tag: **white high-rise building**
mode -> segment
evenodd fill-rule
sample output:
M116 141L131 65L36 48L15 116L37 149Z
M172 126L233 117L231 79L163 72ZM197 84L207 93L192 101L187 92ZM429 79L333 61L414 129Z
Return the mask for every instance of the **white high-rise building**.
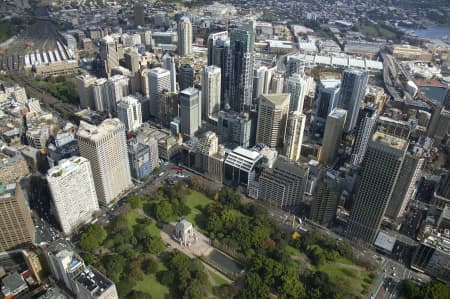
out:
M167 90L167 91L171 90L171 82L170 75L171 77L170 71L163 68L158 67L148 71L148 84L150 103L150 110L149 112L151 116L157 117L159 112L158 101L159 95L163 90Z
M336 108L328 115L323 137L321 150L319 156L319 161L327 165L333 162L337 154L342 137L345 122L347 114L347 110Z
M110 111L109 107L110 103L109 97L110 97L108 84L108 80L104 78L96 79L92 86L93 90L94 100L95 111L103 112Z
M193 136L197 132L201 125L201 107L200 94L198 90L192 87L184 90L180 92L179 96L180 106L180 119L181 121L180 126L180 130L182 134L189 136Z
M88 107L91 109L95 109L95 103L94 99L93 88L92 86L96 80L96 77L92 76L88 74L84 74L77 76L75 79L76 88L80 98L80 105L83 109Z
M290 111L298 111L303 114L303 106L305 97L309 92L312 86L313 82L313 77L303 76L296 73L292 75L285 81L284 92L291 94Z
M284 146L284 155L290 159L296 161L300 159L301 154L301 150L306 120L306 116L302 113L298 111L293 111L289 113L287 124L285 141Z
M110 103L110 107L111 111L110 112L114 111L115 113L117 110L117 104L121 101L123 97L127 96L129 93L129 80L126 76L122 75L115 75L110 78L109 78L108 82L110 97L109 96Z
M184 56L191 55L192 53L192 41L193 37L192 32L192 25L188 17L182 17L178 23L178 49L177 49L180 56Z
M169 71L170 73L170 91L172 92L176 92L176 71L174 57L167 53L163 56L163 68Z
M94 126L82 121L80 123L79 129L76 136L78 140L81 156L87 158L91 163L97 195L101 204L108 205L124 192L132 186L127 149L125 130L125 125L117 118L107 119L98 126Z
M120 101L117 107L117 113L118 117L125 125L127 131L133 131L139 128L142 124L142 117L141 104L137 98L133 96L127 96Z
M207 121L211 115L216 114L220 111L221 85L221 69L216 66L212 65L204 68L201 79L202 91L202 118Z
M355 129L355 140L352 152L351 158L351 162L355 165L360 165L367 150L368 144L371 137L376 126L377 113L375 107L367 107L359 112L359 120Z
M93 213L99 209L99 206L92 173L90 163L86 158L74 156L67 160L63 160L59 164L48 171L47 179L56 211L56 215L63 231L66 235L70 235L78 226L92 219Z

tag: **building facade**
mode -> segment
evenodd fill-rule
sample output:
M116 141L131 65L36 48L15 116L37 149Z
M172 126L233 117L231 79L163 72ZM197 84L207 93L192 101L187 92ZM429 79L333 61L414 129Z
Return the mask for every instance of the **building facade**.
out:
M197 132L201 125L201 105L200 94L198 90L191 87L180 92L179 96L180 104L180 132L188 136L193 136Z
M178 52L180 56L187 56L192 54L192 42L193 38L192 31L192 25L188 17L182 17L178 23L177 29L178 31Z

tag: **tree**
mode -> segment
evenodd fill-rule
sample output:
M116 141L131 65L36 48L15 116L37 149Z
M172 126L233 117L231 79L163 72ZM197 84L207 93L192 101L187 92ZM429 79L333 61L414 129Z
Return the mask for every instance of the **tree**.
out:
M219 203L220 201L223 205L227 205L233 208L237 208L240 202L240 195L234 192L228 187L224 187L220 190L219 195Z
M89 251L96 249L103 243L107 236L107 232L101 226L97 224L93 224L92 226L91 224L83 234L80 241L80 246L82 250Z
M446 299L450 298L450 290L443 284L439 282L434 281L427 284L421 287L417 285L410 280L404 280L401 284L399 298L404 299Z
M142 256L138 256L132 260L128 263L128 267L127 267L129 278L135 281L139 281L143 280L144 276L144 272L142 270L143 261L143 257Z
M302 282L298 279L298 275L292 271L288 271L288 272L282 275L281 278L281 285L278 290L280 295L279 298L282 299L286 299L290 298L293 299L297 299L304 298L305 296L305 289Z
M119 282L122 274L124 270L126 264L126 260L121 255L117 254L110 254L110 255L103 256L101 261L103 266L104 266L108 273L108 277L110 277L115 283Z
M133 290L124 298L129 299L152 299L152 296L150 294L139 291Z
M155 218L159 221L168 222L170 217L174 214L173 213L172 206L170 202L166 200L164 200L157 204L155 208Z
M268 298L270 289L268 285L264 283L260 276L257 273L251 272L246 275L245 282L246 282L246 286L241 292L238 298L247 299L263 299Z
M159 255L165 248L164 242L162 240L159 236L153 236L148 240L146 241L145 246L144 244L146 250L150 253L157 255Z
M133 210L134 209L141 209L143 207L143 203L142 200L139 196L133 195L128 197L127 202Z
M143 262L142 267L145 273L148 274L156 273L158 269L158 265L157 261L153 258L151 257L146 257Z

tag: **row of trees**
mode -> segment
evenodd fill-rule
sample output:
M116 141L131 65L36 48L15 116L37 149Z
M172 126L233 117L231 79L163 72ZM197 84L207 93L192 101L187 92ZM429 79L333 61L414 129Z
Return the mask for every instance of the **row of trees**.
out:
M410 280L404 280L401 285L401 288L399 296L400 299L450 299L450 289L443 284L439 282L434 281L425 285L421 287L417 285Z

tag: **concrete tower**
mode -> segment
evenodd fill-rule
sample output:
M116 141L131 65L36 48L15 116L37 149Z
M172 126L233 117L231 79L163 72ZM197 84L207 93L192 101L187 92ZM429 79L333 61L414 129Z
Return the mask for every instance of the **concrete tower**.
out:
M175 64L174 57L172 56L168 53L166 53L163 57L163 68L169 71L170 73L170 92L176 92L176 68Z
M180 56L187 56L192 54L192 41L193 37L192 32L192 25L188 17L182 17L178 23L178 49L177 49Z
M120 196L121 194L132 186L128 157L125 130L125 125L117 118L104 120L99 126L94 126L81 121L76 137L79 143L80 151L81 156L89 160L91 164L97 195L100 203L104 205L108 205Z
M124 98L118 105L117 113L118 117L125 125L127 131L134 131L139 128L142 124L142 117L141 104L138 99L133 96L128 96Z
M345 110L336 108L328 115L325 128L319 160L322 163L327 165L332 163L334 161L342 136L347 113Z
M298 111L290 112L288 117L286 133L284 145L284 155L290 159L296 161L300 159L301 154L301 150L306 120L306 116Z
M159 95L163 90L167 90L167 91L171 90L171 82L170 78L171 74L168 70L159 67L150 70L147 74L148 74L148 83L150 102L150 115L157 118L159 109L158 105L158 101Z
M362 165L361 178L358 185L348 224L347 233L350 239L355 241L360 240L369 243L373 243L376 239L382 219L392 195L393 190L401 169L405 153L408 147L408 141L394 136L385 134L377 130L371 138Z
M180 120L181 118L180 129L181 133L189 136L193 136L197 132L201 125L201 105L200 94L198 90L191 87L180 92L179 98L180 100Z
M207 121L211 115L216 114L220 111L221 82L221 69L216 66L212 65L204 68L201 79L202 93L202 119Z
M283 145L287 123L290 98L290 94L267 94L260 97L258 108L258 118L256 138L256 143L262 143L272 148L276 148Z
M66 235L70 235L74 230L82 224L92 219L94 212L99 210L99 206L92 173L90 163L86 158L74 156L67 160L63 160L59 164L48 171L47 179L52 196L54 205L56 210L56 215L63 231Z

